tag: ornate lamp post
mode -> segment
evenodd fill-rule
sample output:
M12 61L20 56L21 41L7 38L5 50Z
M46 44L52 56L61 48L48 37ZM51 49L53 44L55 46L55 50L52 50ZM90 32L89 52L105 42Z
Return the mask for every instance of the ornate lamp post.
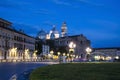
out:
M59 58L60 55L60 52L57 53Z
M63 53L63 56L65 56L65 53Z
M17 54L17 48L14 48L14 51L15 59L18 59Z
M119 56L116 56L115 59L119 59Z
M77 45L73 42L70 42L69 47L70 49L74 49L76 46Z
M10 57L9 55L10 59L16 60L15 59L19 58L17 56L17 48L13 48L11 49L10 50Z
M24 55L25 59L25 60L29 60L30 59L29 50L30 49L25 49Z
M69 53L66 55L69 56Z
M69 45L69 53L72 55L74 52L74 48L75 50L76 44L74 42L70 42ZM73 60L73 56L71 56L72 61Z
M60 61L60 54L62 53L58 52L57 51L58 59L59 63Z
M86 50L87 54L86 55L86 59L89 60L90 60L90 54L92 50L90 47L87 47Z
M37 57L37 53L36 55L37 51L38 50L35 50L32 56L34 60L35 59L36 61Z
M54 50L50 51L50 54L53 60L53 55L54 51L52 51Z
M69 58L70 54L68 52L67 54L67 62L69 62Z
M66 61L66 57L64 52L62 58L64 64Z

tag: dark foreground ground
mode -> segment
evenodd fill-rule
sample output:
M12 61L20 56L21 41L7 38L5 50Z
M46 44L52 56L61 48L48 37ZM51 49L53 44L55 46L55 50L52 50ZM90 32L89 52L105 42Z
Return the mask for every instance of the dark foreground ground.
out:
M33 71L30 75L30 80L120 80L120 63L101 63L97 62L99 63L74 63L64 64L50 65L36 69L37 70L33 70Z
M0 63L0 80L10 80L10 78L14 75L18 76L17 77L17 80L27 80L29 79L25 79L30 71L33 69L44 66L48 65L47 64L43 64L38 62L32 62L34 63L30 62L20 62L16 63L18 62L13 63L9 63L5 62L6 63Z

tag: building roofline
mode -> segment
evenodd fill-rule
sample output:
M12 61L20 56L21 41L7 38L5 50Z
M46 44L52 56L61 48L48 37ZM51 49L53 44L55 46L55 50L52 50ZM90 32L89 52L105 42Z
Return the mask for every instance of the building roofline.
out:
M83 34L80 34L76 35L72 35L67 37L74 37L81 36L85 36Z
M1 27L3 28L14 32L17 33L24 35L28 37L32 38L36 39L35 38L24 33L17 30L6 27Z
M2 18L0 18L0 20L2 20L10 24L12 24L12 22L9 22L9 21Z
M82 34L78 34L80 35L74 35L62 37L55 39L55 40L59 39L63 39L69 37L69 38L72 37L76 37L81 36L86 37Z
M10 27L6 27L0 26L1 27L8 30L18 33L24 35L28 37L34 38L35 40L35 38L24 33L17 30L13 29ZM12 23L2 18L0 18L0 20L7 23L8 23L11 27Z
M120 49L120 47L105 47L101 48L92 48L95 50L106 49Z

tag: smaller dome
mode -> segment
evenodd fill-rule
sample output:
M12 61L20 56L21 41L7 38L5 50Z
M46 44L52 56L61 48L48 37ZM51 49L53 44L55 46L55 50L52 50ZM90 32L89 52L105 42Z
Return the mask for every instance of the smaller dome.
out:
M57 34L58 34L60 33L56 30L52 33Z
M38 35L45 34L47 33L43 30L40 30L38 33Z
M40 30L37 35L37 37L41 39L45 39L46 37L46 32L44 30Z
M58 34L60 33L56 30L56 26L54 24L52 29L53 30L51 30L53 34Z

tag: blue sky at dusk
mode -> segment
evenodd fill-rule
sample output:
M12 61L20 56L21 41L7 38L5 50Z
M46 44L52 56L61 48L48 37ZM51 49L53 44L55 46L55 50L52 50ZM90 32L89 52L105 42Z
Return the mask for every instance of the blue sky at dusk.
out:
M0 17L7 20L11 21L16 29L23 29L27 34L32 36L36 36L38 31L39 31L42 29L49 31L52 27L52 26L54 23L59 31L60 31L60 28L63 22L66 21L69 35L83 34L90 40L91 40L92 47L120 47L120 0L0 0Z

